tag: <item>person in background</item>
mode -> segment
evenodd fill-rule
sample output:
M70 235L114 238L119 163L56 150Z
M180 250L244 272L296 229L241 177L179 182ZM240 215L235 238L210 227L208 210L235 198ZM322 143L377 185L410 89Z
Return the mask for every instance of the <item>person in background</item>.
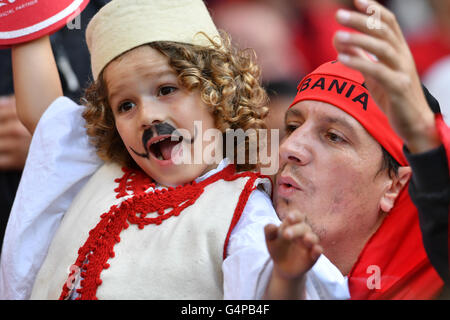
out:
M246 1L223 1L211 6L212 15L219 28L229 33L235 43L242 48L248 48L255 52L256 60L261 67L261 76L262 84L270 97L269 112L265 121L269 129L279 129L279 139L284 138L284 121L283 116L290 102L294 98L298 81L305 73L304 59L301 52L295 46L293 40L295 35L292 27L277 6L269 2L248 0Z
M28 150L31 140L31 135L26 129L20 121L17 116L11 76L11 59L9 50L0 50L0 87L0 255L1 253L1 245L12 204L15 196L27 155Z

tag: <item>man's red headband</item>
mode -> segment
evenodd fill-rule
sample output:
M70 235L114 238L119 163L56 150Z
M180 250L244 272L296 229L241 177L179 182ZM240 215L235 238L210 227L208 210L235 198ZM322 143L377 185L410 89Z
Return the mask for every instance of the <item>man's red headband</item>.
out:
M350 115L358 121L368 132L371 136L379 142L400 165L407 166L407 162L402 150L403 142L399 136L394 132L389 123L388 119L381 110L374 102L364 84L364 78L360 72L349 68L337 61L332 61L322 65L304 78L299 84L297 94L293 102L289 108L301 101L310 100L321 101L336 106Z

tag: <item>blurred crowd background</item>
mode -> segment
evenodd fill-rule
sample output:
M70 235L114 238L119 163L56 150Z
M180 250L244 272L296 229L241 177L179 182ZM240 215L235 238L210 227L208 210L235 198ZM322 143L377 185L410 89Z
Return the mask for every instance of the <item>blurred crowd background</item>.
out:
M207 2L218 27L230 33L234 41L245 47L254 48L261 66L263 83L271 95L274 111L269 116L269 120L277 121L276 117L289 105L286 101L292 100L298 81L321 64L336 58L336 52L332 44L332 36L340 27L334 18L337 8L353 8L353 0L208 0ZM379 2L391 9L396 15L408 42L416 62L418 71L424 83L440 102L446 121L450 122L450 0L385 0Z
M268 90L271 101L268 122L270 128L281 128L280 138L284 135L283 128L284 113L296 94L296 88L299 80L322 63L336 58L336 52L332 44L332 36L340 27L334 18L337 8L352 8L353 0L206 0L217 26L231 35L233 41L241 47L254 49L259 63L262 67L262 80L264 87ZM381 2L395 13L409 43L423 82L440 103L446 122L450 124L450 0L386 0ZM31 138L15 116L15 104L11 72L10 50L0 50L0 244L23 167ZM70 29L66 27L51 37L53 47L66 95L78 101L90 78L89 57L84 39L85 28L90 19L108 0L91 0L88 7Z

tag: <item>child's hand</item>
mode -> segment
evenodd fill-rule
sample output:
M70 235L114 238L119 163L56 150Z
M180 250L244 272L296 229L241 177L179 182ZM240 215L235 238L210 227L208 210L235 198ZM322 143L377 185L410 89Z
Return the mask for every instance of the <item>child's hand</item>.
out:
M300 280L307 271L312 267L319 257L322 252L322 248L319 244L319 238L312 230L310 226L305 222L305 218L299 211L293 211L287 216L279 227L272 225L267 225L265 228L266 243L274 264L274 272L278 276L287 280Z

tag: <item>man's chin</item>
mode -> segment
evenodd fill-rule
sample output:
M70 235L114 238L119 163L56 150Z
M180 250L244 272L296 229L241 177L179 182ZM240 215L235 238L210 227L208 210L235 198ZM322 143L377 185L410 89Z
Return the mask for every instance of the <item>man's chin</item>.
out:
M290 202L285 199L278 197L275 196L274 201L274 207L276 210L276 212L280 220L282 220L287 216L290 211L290 207L289 203Z

